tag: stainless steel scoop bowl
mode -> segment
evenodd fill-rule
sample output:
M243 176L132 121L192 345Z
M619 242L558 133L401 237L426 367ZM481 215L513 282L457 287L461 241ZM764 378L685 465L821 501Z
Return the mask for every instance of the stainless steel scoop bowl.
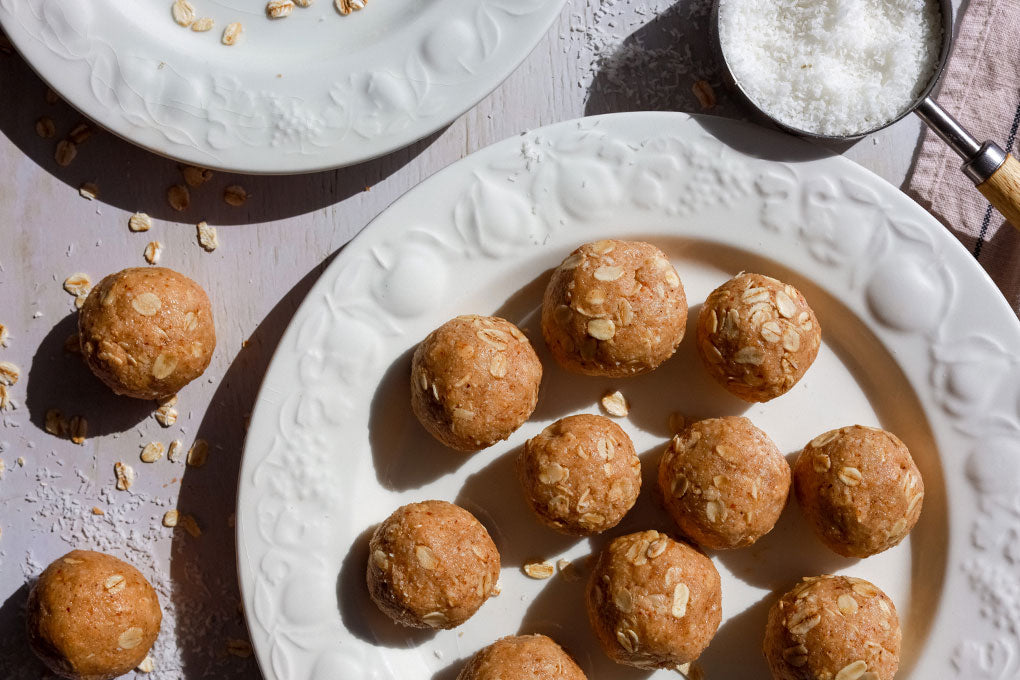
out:
M801 137L834 141L845 141L858 139L892 125L912 112L916 114L963 159L962 170L974 183L981 192L1006 218L1015 227L1020 228L1020 163L993 141L978 142L960 123L934 100L932 92L937 85L948 60L952 45L952 6L950 0L938 0L942 19L943 32L937 64L927 84L911 105L897 116L871 129L845 136L825 135L793 127L777 119L755 102L731 70L725 49L720 38L719 24L720 0L714 0L711 23L713 34L712 40L723 68L724 77L745 103L781 129Z

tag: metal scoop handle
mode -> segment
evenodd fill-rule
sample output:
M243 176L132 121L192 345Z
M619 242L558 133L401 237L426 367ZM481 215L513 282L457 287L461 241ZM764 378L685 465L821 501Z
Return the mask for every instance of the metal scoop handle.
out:
M917 105L915 113L964 160L962 170L975 184L978 189L993 206L1015 227L1020 229L1020 162L992 141L979 142L953 117L928 96Z

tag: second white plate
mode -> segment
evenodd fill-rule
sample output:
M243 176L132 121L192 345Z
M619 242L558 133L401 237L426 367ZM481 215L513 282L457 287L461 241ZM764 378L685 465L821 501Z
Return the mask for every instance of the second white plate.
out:
M805 575L838 572L869 578L894 598L904 629L901 678L1009 678L1020 658L1020 365L1008 349L1020 346L1020 325L993 284L950 234L901 192L843 158L825 157L795 139L742 124L679 114L634 113L563 123L494 145L444 170L395 203L341 253L314 287L283 338L263 385L246 444L237 514L240 578L249 627L263 671L269 680L356 678L453 680L469 655L499 637L519 632L545 632L561 642L594 680L647 676L607 661L590 632L582 600L583 581L527 579L520 568L528 559L571 560L585 573L585 558L615 535L645 528L674 529L654 500L654 468L667 439L670 411L701 417L744 412L790 455L826 429L854 423L880 425L899 434L915 454L927 490L922 518L907 542L862 562L842 559L820 546L792 501L775 530L751 548L712 556L723 577L723 624L701 662L712 680L768 677L759 646L772 598ZM820 319L824 342L817 361L792 392L766 405L748 405L728 395L708 378L694 353L691 329L676 356L648 377L614 381L574 376L561 371L546 353L535 319L549 270L580 242L609 237L650 240L667 252L681 274L694 313L711 289L740 270L760 271L791 282L804 292ZM537 412L510 440L470 457L446 450L425 434L409 409L409 352L426 333L457 313L501 314L528 331L547 368ZM502 592L459 629L435 633L403 629L386 619L367 598L364 576L370 530L400 504L429 498L455 501L477 514L489 528L503 556ZM552 420L574 412L598 412L597 400L609 387L621 389L633 405L622 425L633 438L646 470L642 498L620 526L590 541L564 538L540 526L526 510L512 468L518 446Z
M0 0L0 25L24 57L56 91L93 120L140 146L199 166L248 173L291 173L316 171L365 161L412 143L443 127L483 98L514 70L535 46L559 12L565 0L371 0L363 10L341 17L330 0L321 0L282 19L268 19L263 1L190 0L198 17L211 17L216 24L209 32L195 32L174 22L171 12L172 0L89 0ZM234 46L221 45L222 30L231 22L240 22L244 31Z

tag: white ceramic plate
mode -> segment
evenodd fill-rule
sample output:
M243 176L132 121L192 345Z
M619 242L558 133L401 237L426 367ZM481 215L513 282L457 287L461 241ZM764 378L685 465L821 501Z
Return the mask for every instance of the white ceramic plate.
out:
M198 16L214 18L216 26L203 34L178 26L171 17L171 0L0 0L0 24L17 48L48 83L78 109L108 129L147 149L201 166L250 173L310 172L364 161L402 147L443 127L483 98L521 63L558 15L563 0L371 0L364 10L341 17L330 0L318 0L309 8L296 8L289 17L272 21L265 16L265 0L191 0ZM240 42L230 47L220 44L223 27L236 20L245 28Z
M1011 355L1020 344L1020 324L979 266L935 220L893 187L841 157L813 158L819 151L786 136L722 119L636 112L554 125L489 147L440 172L395 203L333 261L295 316L265 377L246 445L237 515L240 577L249 627L263 672L269 680L387 679L453 680L466 657L501 636L521 631L549 633L572 652L591 679L637 678L648 674L611 664L596 646L582 607L582 582L529 580L519 569L529 558L584 560L610 536L587 541L561 537L535 523L521 499L511 464L518 447L552 420L574 412L597 412L599 397L610 387L621 389L633 405L623 424L644 460L645 484L638 505L610 535L672 525L652 501L655 464L668 439L667 418L674 409L695 417L745 413L790 454L824 430L852 423L880 425L899 434L914 453L927 489L922 518L907 542L864 561L842 560L819 545L792 502L773 532L749 549L713 555L723 578L723 626L701 661L711 680L768 677L759 646L772 593L788 589L800 576L839 571L870 579L894 598L904 627L901 678L1014 678L1020 656L1020 363ZM769 404L749 406L719 389L701 368L688 335L674 358L648 377L612 381L567 375L548 357L535 321L548 271L579 243L605 237L648 239L666 250L682 276L694 314L709 291L739 270L763 271L794 283L810 300L823 326L823 345L814 366L791 392ZM409 407L409 355L416 343L443 320L467 312L502 315L522 325L535 341L546 370L537 412L509 441L469 457L444 449L419 427ZM367 598L364 576L369 531L400 504L431 498L455 501L476 513L490 529L503 557L502 591L461 628L437 633L402 629L383 617Z

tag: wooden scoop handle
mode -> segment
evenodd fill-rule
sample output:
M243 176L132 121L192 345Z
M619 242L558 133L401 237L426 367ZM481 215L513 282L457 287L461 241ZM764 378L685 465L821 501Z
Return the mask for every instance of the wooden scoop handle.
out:
M1020 162L1011 155L1007 155L1006 159L1002 164L987 180L977 185L978 189L993 206L1016 228L1020 230Z

